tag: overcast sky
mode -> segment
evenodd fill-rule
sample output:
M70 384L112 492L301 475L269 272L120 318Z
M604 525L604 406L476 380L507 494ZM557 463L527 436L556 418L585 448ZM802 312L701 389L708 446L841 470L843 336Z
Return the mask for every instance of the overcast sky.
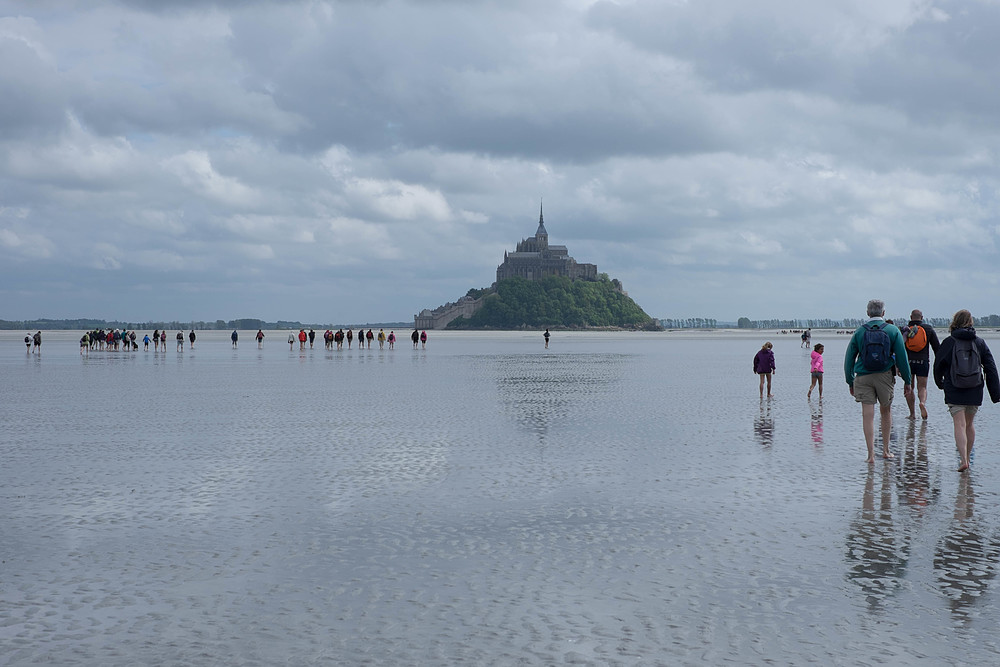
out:
M920 306L928 316L947 316L963 306L980 315L1000 312L998 257L1000 116L1000 5L995 1L801 0L609 1L563 0L281 2L220 1L0 2L0 319L97 317L133 321L256 318L328 322L398 321L491 284L504 252L535 231L542 199L550 241L623 282L630 295L653 317L766 318L861 317L868 298L884 298L892 316Z

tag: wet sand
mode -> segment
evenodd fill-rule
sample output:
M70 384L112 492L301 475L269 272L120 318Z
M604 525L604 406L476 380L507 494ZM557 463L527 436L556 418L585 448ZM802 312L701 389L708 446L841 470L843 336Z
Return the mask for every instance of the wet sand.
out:
M827 346L825 399L807 401L809 355L793 334L555 333L547 351L540 333L432 333L426 349L414 351L404 330L395 350L290 350L281 332L271 332L262 351L245 331L235 352L222 331L201 333L193 351L102 353L79 357L76 332L44 332L43 355L24 355L23 332L0 332L0 494L0 664L31 664L386 664L990 664L1000 660L995 576L1000 552L998 405L981 410L972 472L961 477L942 393L930 389L930 420L910 422L898 384L892 461L866 465L860 413L840 375L847 336L813 335ZM760 402L750 360L765 338L776 343L775 399Z

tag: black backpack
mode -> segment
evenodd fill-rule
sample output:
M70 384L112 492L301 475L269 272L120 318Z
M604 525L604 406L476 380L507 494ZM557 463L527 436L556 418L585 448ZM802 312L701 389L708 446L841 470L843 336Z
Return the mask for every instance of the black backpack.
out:
M967 340L955 339L951 359L950 376L951 384L957 389L965 389L978 387L982 385L983 381L981 357L975 340Z
M891 342L887 333L878 324L873 325L863 324L864 331L861 354L863 367L867 370L873 372L883 371L888 366L893 363Z

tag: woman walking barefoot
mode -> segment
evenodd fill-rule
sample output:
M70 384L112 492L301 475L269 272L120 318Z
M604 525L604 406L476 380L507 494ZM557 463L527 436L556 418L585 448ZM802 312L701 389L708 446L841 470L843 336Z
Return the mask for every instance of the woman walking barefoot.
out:
M1000 379L994 359L986 343L976 335L971 313L964 309L955 313L950 326L951 335L942 342L935 359L933 370L935 384L944 391L944 399L953 418L955 440L960 459L959 472L967 472L971 463L971 454L975 440L974 418L983 400L983 386L987 387L992 403L1000 402Z

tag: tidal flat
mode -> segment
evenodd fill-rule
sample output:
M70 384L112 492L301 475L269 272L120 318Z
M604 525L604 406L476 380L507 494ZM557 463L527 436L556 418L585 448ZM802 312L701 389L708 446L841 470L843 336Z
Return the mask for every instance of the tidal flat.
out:
M971 474L959 475L950 418L938 389L930 388L928 421L911 421L897 382L891 460L866 465L860 408L847 391L842 369L847 335L817 330L812 341L826 344L824 397L807 400L809 356L796 335L770 332L554 333L548 350L539 332L457 333L430 331L426 348L414 350L404 329L394 350L288 347L285 331L271 331L260 350L247 330L234 350L227 331L200 332L195 347L177 351L170 331L166 352L79 352L79 332L43 332L42 354L25 354L22 332L0 332L0 663L74 665L378 665L995 664L1000 662L997 570L1000 559L1000 407L987 403L976 418L978 433ZM775 343L774 399L760 401L750 362L764 340ZM996 334L984 336L998 354Z

